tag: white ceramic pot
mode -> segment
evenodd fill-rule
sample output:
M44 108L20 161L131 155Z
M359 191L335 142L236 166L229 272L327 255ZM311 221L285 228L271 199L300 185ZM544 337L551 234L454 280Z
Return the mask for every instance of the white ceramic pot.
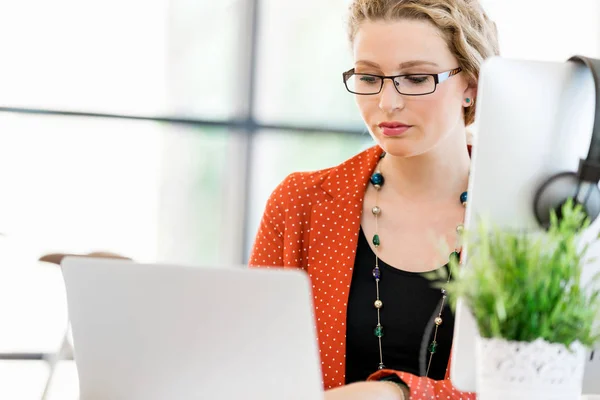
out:
M492 339L478 338L477 349L477 386L478 400L581 400L582 385L585 359L585 348L578 342L572 344L569 349L563 345L550 343L540 339L533 342L517 342L500 339Z

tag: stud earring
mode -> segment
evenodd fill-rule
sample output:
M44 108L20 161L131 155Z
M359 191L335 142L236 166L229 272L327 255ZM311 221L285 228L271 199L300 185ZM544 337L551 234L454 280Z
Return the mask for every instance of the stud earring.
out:
M470 104L471 103L471 99L470 98L466 98L465 100L467 104Z

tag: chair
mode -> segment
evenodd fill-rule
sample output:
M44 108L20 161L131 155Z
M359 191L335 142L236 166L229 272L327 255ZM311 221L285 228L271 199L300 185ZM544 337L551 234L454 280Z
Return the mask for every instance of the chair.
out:
M60 346L56 352L44 354L43 359L48 363L49 369L49 373L41 399L42 400L46 400L49 394L49 390L56 371L57 363L63 360L73 360L73 347L70 338L70 322L67 320L67 326ZM114 259L131 260L130 258L122 256L118 254L107 252L93 252L86 254L78 254L56 253L47 254L41 257L38 261L54 264L60 266L63 259L68 256L86 257L93 258L107 258Z

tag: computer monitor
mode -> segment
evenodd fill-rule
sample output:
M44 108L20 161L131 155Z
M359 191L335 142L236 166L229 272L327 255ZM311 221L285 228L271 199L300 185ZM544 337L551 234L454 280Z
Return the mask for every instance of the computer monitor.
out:
M466 210L465 229L473 229L479 217L483 217L502 227L533 230L541 229L535 217L533 204L536 191L544 181L554 174L565 171L577 171L579 160L587 156L594 121L595 99L594 83L590 71L582 65L571 62L547 62L515 60L497 57L487 60L482 66L478 90L476 118L477 123L473 146L471 174L469 185L469 200ZM457 303L453 356L450 374L454 385L461 391L476 391L475 338L478 334L475 320L463 302ZM583 393L600 393L600 349L588 355ZM590 240L599 234L600 218L584 233L584 240ZM585 268L583 279L587 280L600 269L599 262ZM591 255L600 255L600 246L594 245L590 250ZM468 246L464 255L468 261Z

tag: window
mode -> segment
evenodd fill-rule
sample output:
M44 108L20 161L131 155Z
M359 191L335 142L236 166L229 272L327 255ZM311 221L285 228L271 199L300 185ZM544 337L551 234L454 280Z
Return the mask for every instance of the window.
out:
M597 58L600 54L600 29L597 22L600 15L600 3L595 0L577 0L570 2L568 7L556 5L536 0L480 0L489 16L496 22L498 28L501 54L505 57L549 61L565 61L572 55L579 54Z
M97 1L57 0L50 2L39 0L24 0L13 2L4 2L0 8L0 46L3 56L0 65L1 104L5 106L101 112L112 112L140 114L156 113L164 108L165 90L165 58L167 22L165 15L168 0L133 0L121 1L115 0Z
M347 38L344 17L348 2L346 0L324 1L311 0L299 2L283 2L276 0L265 0L261 3L257 80L256 88L257 118L263 122L302 125L317 125L326 128L338 127L353 130L362 125L353 97L345 90L342 79L342 72L352 67L351 49Z
M249 215L247 251L249 252L267 201L270 194L275 188L288 174L298 171L311 171L334 166L372 145L372 140L368 133L362 135L335 134L323 132L319 133L268 131L262 131L257 134L254 143L254 149L251 166L252 176L249 197Z
M33 398L44 388L48 366L39 358L58 349L68 318L60 269L37 262L41 255L53 251L86 252L105 249L141 260L217 266L245 262L267 199L273 189L289 172L332 167L372 144L351 95L344 89L341 74L353 64L344 21L349 0L286 2L271 0L126 0L82 1L72 0L20 0L0 5L0 138L0 234L0 287L0 312L4 321L0 351L6 356L24 352L23 360L0 361L0 374L9 385L0 385L0 398ZM553 7L536 0L480 0L498 26L502 53L505 57L561 61L574 54L600 56L600 36L597 21L600 5L596 0L576 0L567 7ZM77 390L75 366L67 360L56 375L51 398L72 399Z

